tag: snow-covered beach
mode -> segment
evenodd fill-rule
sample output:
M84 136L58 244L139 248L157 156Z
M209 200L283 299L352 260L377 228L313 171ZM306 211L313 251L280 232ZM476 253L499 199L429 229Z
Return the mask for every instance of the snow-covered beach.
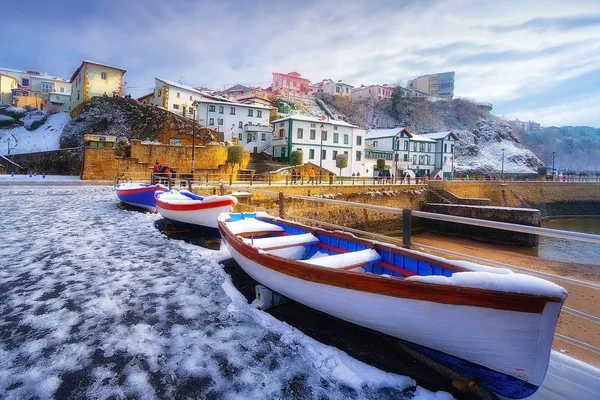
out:
M413 379L382 371L356 360L340 350L317 342L294 328L249 305L219 264L224 254L180 241L168 239L154 227L161 216L120 209L113 188L105 186L68 186L56 180L56 185L4 186L0 196L1 223L0 272L0 398L186 398L269 398L450 399L446 392L433 393L417 386ZM554 352L547 380L535 397L539 399L592 399L600 390L600 372L596 369Z

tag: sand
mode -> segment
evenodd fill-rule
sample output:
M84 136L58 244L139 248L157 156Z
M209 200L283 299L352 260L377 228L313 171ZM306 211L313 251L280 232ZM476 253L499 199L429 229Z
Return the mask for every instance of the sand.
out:
M510 246L491 244L463 238L446 236L430 233L425 233L413 236L413 248L448 258L453 259L461 258L439 251L432 251L424 248L419 249L419 244L462 253L552 274L575 279L600 285L600 265L558 262L520 253ZM563 308L557 327L557 333L567 336L600 349L600 323L568 312ZM556 283L566 288L569 293L565 306L600 318L600 290L576 284L568 283L558 280L552 280ZM600 354L589 349L567 343L555 337L553 345L555 350L564 352L587 363L600 367Z

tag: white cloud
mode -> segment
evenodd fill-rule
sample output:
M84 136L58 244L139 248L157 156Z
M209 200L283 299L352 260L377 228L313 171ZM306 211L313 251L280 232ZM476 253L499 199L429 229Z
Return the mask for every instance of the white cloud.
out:
M599 119L598 110L600 110L600 95L596 95L554 106L546 107L541 107L531 110L522 109L506 115L507 118L512 119L517 118L524 120L543 121L543 125L548 126L554 125L558 126L563 125L578 125L599 126Z

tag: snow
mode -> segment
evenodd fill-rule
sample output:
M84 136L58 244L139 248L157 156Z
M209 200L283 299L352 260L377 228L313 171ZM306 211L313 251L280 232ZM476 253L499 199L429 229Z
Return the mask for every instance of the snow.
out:
M4 224L0 224L0 234L3 239L0 256L5 261L0 268L0 398L14 399L27 398L220 398L225 399L312 398L407 399L416 395L425 400L450 398L448 394L430 392L417 387L412 379L382 371L357 361L338 349L321 344L294 328L247 303L218 263L225 251L210 251L182 241L170 240L154 227L160 215L121 210L112 186L53 186L4 187L0 201Z
M398 134L405 128L402 127L396 127L398 128L386 129L371 129L366 132L365 140L384 138L396 136Z
M359 251L339 254L326 257L320 257L315 259L303 260L302 262L309 264L331 268L338 269L353 265L377 261L382 260L376 250L372 249L365 249Z
M469 287L495 291L530 294L541 296L548 296L565 298L567 294L565 289L553 283L533 276L521 274L496 273L488 272L471 271L467 272L456 272L450 277L430 275L432 276L413 276L406 278L407 280L442 285Z
M7 150L10 146L10 154L19 154L44 151L56 150L60 148L59 143L59 139L65 126L71 119L68 113L62 112L48 116L48 121L34 131L29 131L24 127L20 126L12 129L0 129L0 154L7 155Z
M13 106L11 106L6 108L5 112L14 114L19 115L23 115L27 112L24 108Z
M15 120L12 117L4 115L0 115L0 121L8 121L12 122Z
M243 241L257 248L262 249L273 247L284 246L290 246L294 245L315 243L319 241L317 237L316 237L310 233L305 233L307 234L292 235L269 238L248 239L244 238Z
M214 195L203 197L195 195L190 192L186 190L177 191L177 190L166 191L157 193L158 198L162 201L167 203L174 204L196 204L200 202L205 203L215 202L225 200L232 200L236 205L238 200L234 197L229 195L220 196ZM191 198L183 194L186 193L198 198Z
M47 114L43 111L35 110L37 111L34 111L28 112L22 120L24 123L25 128L30 129L32 124L35 122L41 121L47 118Z
M226 227L230 230L231 233L236 235L239 234L255 232L280 232L284 230L283 228L277 225L272 224L253 218L249 218L241 220L232 222L225 222Z

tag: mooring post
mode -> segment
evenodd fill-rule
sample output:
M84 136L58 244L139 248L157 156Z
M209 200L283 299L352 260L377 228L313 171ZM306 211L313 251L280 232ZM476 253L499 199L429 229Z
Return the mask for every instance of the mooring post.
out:
M279 192L279 217L283 219L284 217L284 196L283 192Z
M402 209L402 223L403 233L402 237L403 241L403 247L407 248L411 248L411 209Z
M230 178L229 181L229 186L232 186L232 182L233 176L231 173L229 177Z
M220 195L223 196L224 194L224 187L222 183L220 183Z
M192 191L192 180L188 179L187 182L188 189L191 193Z
M168 187L170 191L172 188L172 178L169 174L167 177L168 181Z

